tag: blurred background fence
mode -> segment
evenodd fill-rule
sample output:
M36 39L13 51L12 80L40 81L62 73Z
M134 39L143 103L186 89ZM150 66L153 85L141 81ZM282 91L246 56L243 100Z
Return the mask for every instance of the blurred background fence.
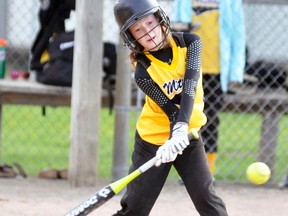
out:
M255 1L246 0L244 4L247 49L248 53L247 64L247 75L253 75L248 77L241 88L237 89L245 103L234 101L233 95L229 95L229 99L220 116L219 147L215 178L219 181L246 182L245 171L247 166L254 161L261 160L273 167L273 183L281 183L288 171L288 142L287 138L288 132L287 80L281 78L287 74L288 50L287 34L288 24L288 3L284 1ZM68 165L69 149L70 108L56 107L45 107L47 112L43 113L43 107L30 106L3 105L4 114L2 118L2 133L0 151L0 163L12 164L16 162L22 165L29 175L36 176L39 171L46 168L67 169ZM0 0L1 27L0 38L6 38L8 42L7 65L6 79L10 79L10 71L29 71L29 50L39 28L37 15L40 5L38 0ZM99 174L101 178L111 178L114 126L114 112L110 113L108 108L103 106L100 119ZM103 32L103 42L110 42L118 46L118 29L113 18L113 10L114 0L104 0ZM131 110L129 147L130 155L133 145L133 140L137 111ZM262 100L260 105L256 103L252 96L260 92L264 95L270 95L272 100ZM173 0L162 0L161 3L170 16L173 11ZM273 80L260 78L256 79L254 75L263 70L267 77L273 74L282 74L281 77L274 76ZM67 30L74 28L74 13L66 23ZM273 84L272 88L262 84L266 81ZM172 173L171 178L178 179L176 173ZM241 94L249 88L249 94ZM29 79L33 79L34 76L32 72ZM278 97L280 93L285 96Z

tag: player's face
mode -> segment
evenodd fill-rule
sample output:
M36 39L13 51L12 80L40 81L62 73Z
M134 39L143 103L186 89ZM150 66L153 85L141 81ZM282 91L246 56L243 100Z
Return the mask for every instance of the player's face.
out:
M130 28L130 31L133 37L143 46L145 51L154 51L158 50L161 46L163 41L163 36L161 27L157 18L152 14L147 16L133 24Z

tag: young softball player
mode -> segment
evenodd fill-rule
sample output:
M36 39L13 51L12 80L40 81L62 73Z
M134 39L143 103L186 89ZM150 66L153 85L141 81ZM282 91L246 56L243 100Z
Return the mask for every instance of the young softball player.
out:
M138 216L148 216L166 180L170 170L173 165L182 179L192 201L201 216L228 216L224 202L216 195L212 183L212 177L209 169L203 144L201 139L188 139L189 130L199 131L206 122L206 118L203 112L203 96L201 66L201 40L197 35L188 33L170 32L170 19L156 0L117 0L114 9L115 19L120 28L120 34L125 44L131 51L130 57L135 70L135 80L138 86L146 95L145 102L136 127L135 143L132 158L132 163L129 172L133 171L156 155L157 159L156 166L152 168L129 184L121 202L122 209L113 215Z

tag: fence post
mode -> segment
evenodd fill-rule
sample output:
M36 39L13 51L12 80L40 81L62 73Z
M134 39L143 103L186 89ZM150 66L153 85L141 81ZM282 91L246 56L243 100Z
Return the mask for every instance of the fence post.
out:
M118 47L117 60L116 85L115 98L115 129L114 138L113 159L113 163L112 174L113 180L117 180L127 174L127 159L128 151L129 129L130 120L131 98L131 65L128 56L128 48L123 46L119 43Z

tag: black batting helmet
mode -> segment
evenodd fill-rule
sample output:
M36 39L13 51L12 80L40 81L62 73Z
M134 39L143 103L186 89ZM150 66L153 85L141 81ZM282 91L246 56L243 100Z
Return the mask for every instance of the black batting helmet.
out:
M167 30L170 30L171 28L170 20L166 13L156 0L117 0L114 9L114 15L117 23L120 29L120 35L124 41L124 45L127 45L133 51L136 46L137 40L136 42L129 31L129 27L130 27L139 20L151 14L155 14L160 18L159 22L166 27ZM167 35L168 33L170 31L167 31Z

